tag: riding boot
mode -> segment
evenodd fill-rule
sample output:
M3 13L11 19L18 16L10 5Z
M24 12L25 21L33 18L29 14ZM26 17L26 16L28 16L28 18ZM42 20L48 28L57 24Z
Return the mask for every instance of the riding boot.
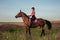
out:
M31 26L34 25L34 22L36 18L35 19L35 15L33 15L31 19Z
M31 18L31 27L33 24L33 20Z

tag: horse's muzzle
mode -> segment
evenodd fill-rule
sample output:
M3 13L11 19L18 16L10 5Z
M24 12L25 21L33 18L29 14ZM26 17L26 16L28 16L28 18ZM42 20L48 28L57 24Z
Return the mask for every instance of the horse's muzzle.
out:
M14 17L17 18L17 16Z

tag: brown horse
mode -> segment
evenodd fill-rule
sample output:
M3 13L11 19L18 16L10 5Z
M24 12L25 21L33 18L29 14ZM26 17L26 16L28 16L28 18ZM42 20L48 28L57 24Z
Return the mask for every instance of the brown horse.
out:
M30 28L35 28L40 26L41 30L42 28L41 36L44 35L45 35L45 32L44 27L46 23L49 30L51 29L51 22L47 20L45 20L41 18L37 18L37 22L35 24L34 22L32 26L31 23L30 19L31 20L29 17L30 16L28 16L23 12L20 10L20 12L14 17L19 18L17 17L22 17L24 24L26 31L27 34L28 32L31 36Z

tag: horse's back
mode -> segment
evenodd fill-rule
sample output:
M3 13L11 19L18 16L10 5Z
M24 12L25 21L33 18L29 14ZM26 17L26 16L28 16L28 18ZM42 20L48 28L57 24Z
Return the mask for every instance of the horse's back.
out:
M43 20L42 18L37 18L39 24L45 24L44 18Z

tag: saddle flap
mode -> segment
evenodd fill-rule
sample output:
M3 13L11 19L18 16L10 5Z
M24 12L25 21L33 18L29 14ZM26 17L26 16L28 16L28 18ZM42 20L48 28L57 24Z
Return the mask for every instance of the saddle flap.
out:
M38 20L36 19L32 21L31 21L31 19L29 19L30 24L32 22L35 23L33 24L37 23Z
M37 23L37 19L35 19L34 22Z

